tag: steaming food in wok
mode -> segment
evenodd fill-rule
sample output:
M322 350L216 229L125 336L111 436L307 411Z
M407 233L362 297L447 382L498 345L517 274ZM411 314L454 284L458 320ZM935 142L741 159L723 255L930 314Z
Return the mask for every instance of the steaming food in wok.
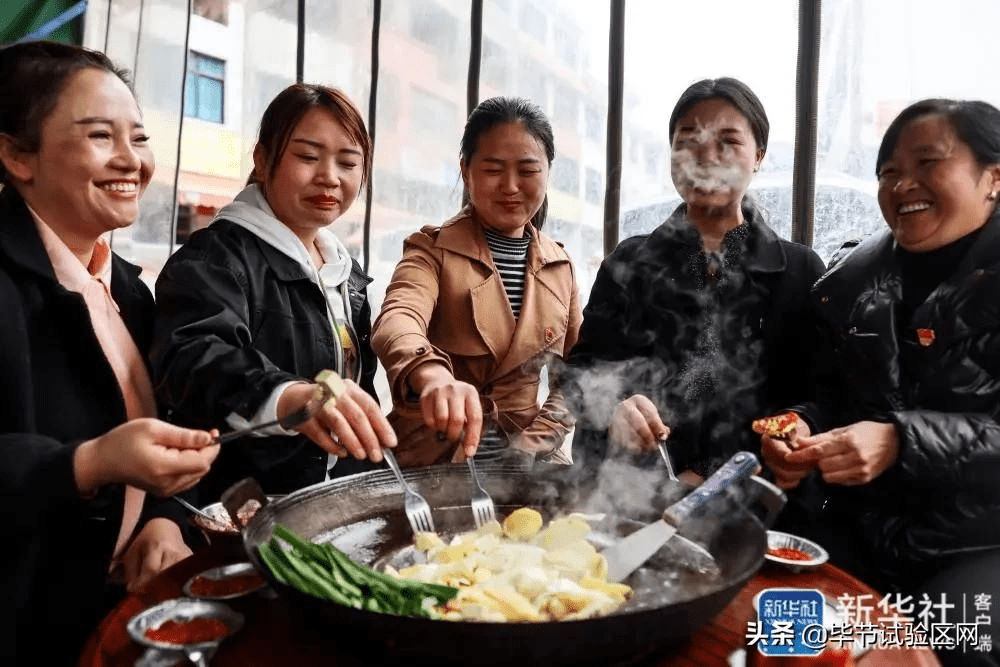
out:
M521 508L508 515L503 524L493 521L474 531L457 535L446 544L436 533L419 533L415 541L416 550L426 554L428 562L415 564L397 571L389 566L386 571L398 577L459 588L458 594L438 608L441 617L448 620L503 621L548 621L587 618L609 614L619 608L632 594L631 587L606 581L607 562L585 538L590 531L589 525L579 514L556 518L544 529L541 515L531 508Z

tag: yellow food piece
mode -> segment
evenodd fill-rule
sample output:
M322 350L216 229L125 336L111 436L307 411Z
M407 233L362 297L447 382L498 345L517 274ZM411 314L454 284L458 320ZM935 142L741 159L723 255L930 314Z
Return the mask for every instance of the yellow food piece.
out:
M581 587L599 591L620 599L623 601L631 597L633 591L629 586L619 583L609 582L591 577L586 576L581 579L579 583Z
M444 546L444 543L436 533L432 532L418 532L415 537L415 548L419 551L424 552L428 552L435 548Z
M570 516L553 519L547 528L539 533L537 542L546 549L552 550L584 539L590 531L590 526L579 516Z
M595 554L594 558L592 559L589 571L590 577L601 580L606 580L608 571L608 566L606 557L602 554Z
M434 560L440 563L450 563L460 561L478 550L474 542L468 541L464 541L446 546L435 553Z
M561 620L567 616L570 612L570 611L560 598L554 596L547 599L541 609L554 620Z
M557 568L565 575L577 580L590 570L594 557L598 555L595 548L588 542L581 540L575 543L565 545L547 552L545 556L546 562Z
M585 593L560 592L552 595L552 599L559 600L568 613L578 612L584 609L593 602L593 598Z
M541 620L537 611L528 599L516 591L509 589L500 589L488 587L483 587L482 592L488 597L494 600L501 611L507 619L515 621L534 621Z
M503 531L506 536L512 539L524 540L528 540L535 536L541 528L543 521L541 514L535 510L530 508L519 508L506 517L503 523Z
M335 372L328 369L319 372L314 379L315 383L325 385L328 389L334 401L346 392L346 385L343 379ZM315 398L319 398L323 395L319 393Z
M503 529L499 522L494 519L484 524L473 533L473 535L482 537L485 536L494 535L498 537L503 535Z
M541 514L531 508L520 508L509 515L502 525L494 521L476 530L456 536L447 545L434 533L418 534L415 539L416 548L427 553L427 562L401 569L399 577L459 587L459 595L433 611L439 618L490 622L549 621L590 617L612 613L633 594L628 586L606 582L607 561L585 538L590 529L586 518L578 516L559 517L543 528Z
M472 577L473 581L472 582L473 585L481 583L488 580L493 577L493 572L487 568L481 567L477 567L474 571Z

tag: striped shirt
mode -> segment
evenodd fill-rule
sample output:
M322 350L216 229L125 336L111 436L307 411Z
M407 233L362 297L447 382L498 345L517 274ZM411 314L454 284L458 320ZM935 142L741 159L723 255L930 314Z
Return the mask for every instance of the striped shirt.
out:
M484 228L485 235L494 261L500 274L514 317L518 319L523 299L527 251L531 240L530 234L526 232L521 238L512 238L498 234L488 229Z

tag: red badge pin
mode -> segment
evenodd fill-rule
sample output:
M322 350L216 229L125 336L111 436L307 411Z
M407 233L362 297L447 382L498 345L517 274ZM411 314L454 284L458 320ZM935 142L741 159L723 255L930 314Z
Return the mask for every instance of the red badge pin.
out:
M551 342L555 336L554 332L552 328L546 327L544 331L545 342Z
M918 328L916 331L919 344L924 347L928 347L935 341L935 333L933 329L925 328Z

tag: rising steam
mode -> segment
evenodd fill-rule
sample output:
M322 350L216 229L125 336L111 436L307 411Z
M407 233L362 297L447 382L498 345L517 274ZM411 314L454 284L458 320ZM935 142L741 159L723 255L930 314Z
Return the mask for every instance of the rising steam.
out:
M686 133L671 153L672 176L675 186L680 193L695 190L706 192L719 192L732 191L741 187L746 176L744 172L735 162L735 152L730 144L724 142L719 127L699 125L693 132Z

